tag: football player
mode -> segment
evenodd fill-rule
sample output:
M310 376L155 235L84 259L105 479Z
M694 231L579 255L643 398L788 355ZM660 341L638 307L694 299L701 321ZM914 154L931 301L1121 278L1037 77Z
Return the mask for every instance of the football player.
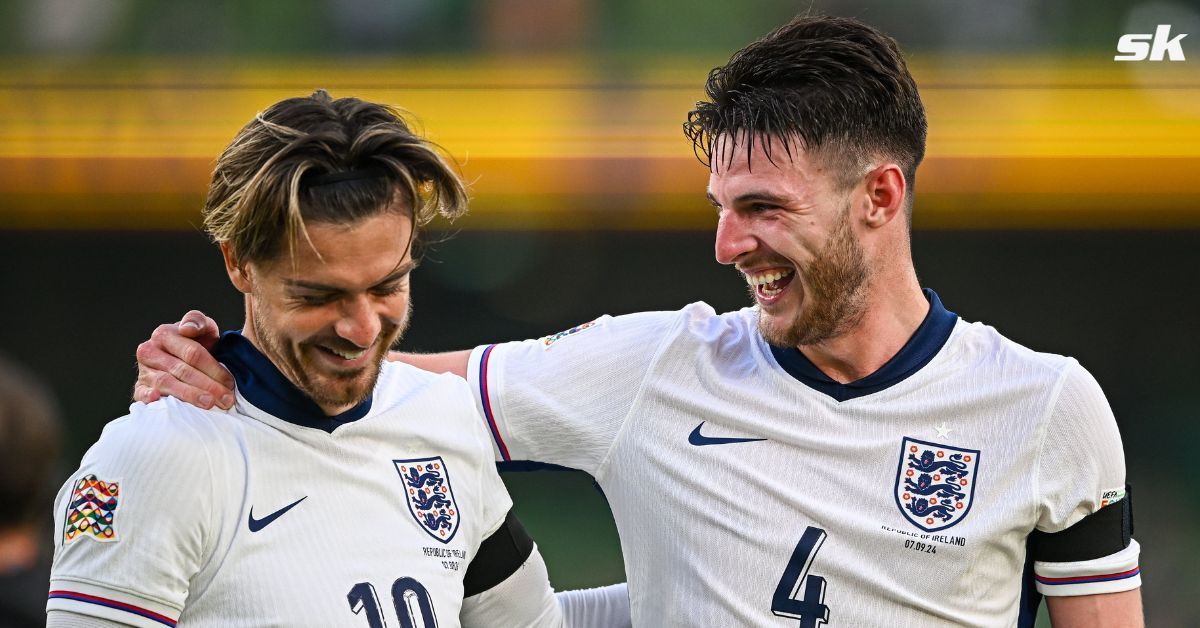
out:
M464 211L467 197L463 184L434 146L412 132L397 110L353 98L333 99L321 90L309 97L283 100L256 116L240 131L218 160L204 210L204 226L223 252L228 277L245 298L245 329L224 334L212 351L237 385L230 409L199 409L172 398L131 406L129 414L109 424L57 496L55 553L48 605L48 626L321 626L430 628L440 626L563 626L564 619L537 548L510 511L511 501L497 473L464 380L382 360L408 324L412 245L420 227L437 214L453 218ZM594 626L621 625L622 587L598 596L564 597L573 618L591 601L598 602Z
M467 376L499 458L533 460L582 469L594 475L611 505L622 543L635 626L996 626L1031 625L1042 594L1055 626L1141 626L1140 574L1120 434L1097 382L1073 359L1023 348L984 324L963 321L917 280L909 245L915 174L925 151L926 118L918 90L894 40L858 20L802 16L748 46L708 76L707 99L690 112L684 129L710 170L708 195L718 214L715 257L744 275L754 306L720 315L701 302L676 311L605 317L550 337L433 356L395 356L426 368ZM139 351L144 367L138 398L170 393L191 400L223 390L199 376L214 366L174 327ZM193 314L188 336L211 339L214 324ZM181 367L172 355L188 355L199 370Z

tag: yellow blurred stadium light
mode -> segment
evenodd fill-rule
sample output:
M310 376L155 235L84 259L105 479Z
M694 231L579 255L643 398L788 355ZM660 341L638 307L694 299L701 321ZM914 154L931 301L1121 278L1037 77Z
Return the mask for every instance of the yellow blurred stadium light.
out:
M336 97L351 95L396 104L412 111L430 136L455 156L473 187L473 211L459 227L495 229L707 229L716 220L703 194L707 170L697 163L680 129L709 69L724 59L698 56L628 61L583 56L489 57L355 59L351 65L328 59L236 62L217 59L121 59L2 64L0 78L0 228L104 229L176 229L195 225L215 156L252 113L279 99L326 87ZM1200 198L1194 192L1195 173L1200 171L1200 78L1190 64L1122 64L1098 57L1012 56L917 57L911 61L928 109L930 133L926 160L918 175L917 228L1172 228L1200 226Z

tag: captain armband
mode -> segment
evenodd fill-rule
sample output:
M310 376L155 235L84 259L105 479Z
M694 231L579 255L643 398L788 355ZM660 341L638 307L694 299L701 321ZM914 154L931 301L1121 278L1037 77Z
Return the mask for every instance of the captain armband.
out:
M501 526L480 545L475 557L469 564L464 579L464 597L469 597L489 590L504 581L521 567L532 553L535 543L514 513L510 510Z
M1129 546L1133 532L1133 510L1131 486L1127 484L1124 498L1101 508L1068 528L1054 533L1047 533L1035 530L1029 537L1029 550L1035 561L1059 563L1087 561L1115 554Z

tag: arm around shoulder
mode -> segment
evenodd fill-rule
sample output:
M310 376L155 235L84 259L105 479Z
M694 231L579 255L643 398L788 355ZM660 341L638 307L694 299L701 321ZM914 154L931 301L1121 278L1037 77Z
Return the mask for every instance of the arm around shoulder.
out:
M467 378L467 368L471 350L458 351L429 354L406 353L393 351L388 354L388 361L402 362L433 373L451 373L463 378Z
M501 459L542 462L580 469L595 476L600 470L626 420L634 408L663 346L670 343L685 322L679 312L654 313L608 316L538 339L477 347L470 356L466 374L479 411L493 435Z

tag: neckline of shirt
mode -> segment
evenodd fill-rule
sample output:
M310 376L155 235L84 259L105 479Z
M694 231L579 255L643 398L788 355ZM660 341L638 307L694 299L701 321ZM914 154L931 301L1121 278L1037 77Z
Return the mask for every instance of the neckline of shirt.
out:
M223 333L212 351L214 357L228 368L235 378L238 393L254 406L266 413L291 424L321 430L331 434L337 427L359 420L368 414L372 406L373 394L349 410L330 417L309 397L288 380L271 361L256 348L238 329Z
M937 294L931 289L926 288L922 291L931 306L923 321L901 349L878 370L860 379L844 384L836 381L825 374L795 347L780 347L768 344L771 353L780 367L791 377L805 385L840 402L872 394L884 390L901 382L917 372L932 360L949 339L958 319L957 315L945 308Z

